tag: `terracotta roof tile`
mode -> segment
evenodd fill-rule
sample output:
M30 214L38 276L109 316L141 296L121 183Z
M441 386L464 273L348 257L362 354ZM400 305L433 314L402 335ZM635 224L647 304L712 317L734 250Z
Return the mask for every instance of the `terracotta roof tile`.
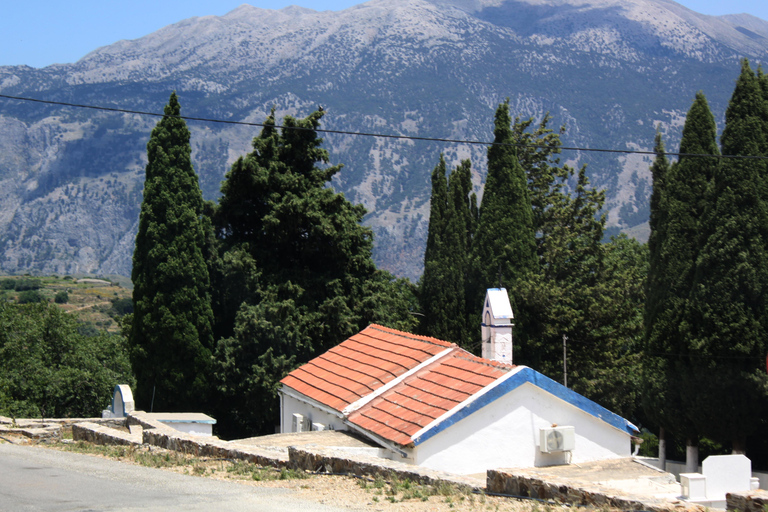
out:
M439 353L455 345L438 339L406 333L373 324L286 376L281 383L319 402L339 411L362 397L367 395Z
M340 411L361 398L369 396L388 383L405 375L402 380L349 415L349 421L378 436L401 445L410 444L413 435L511 370L514 366L490 361L474 356L450 343L432 338L410 334L376 325L372 325L291 373L281 381L284 385L334 409ZM411 375L407 373L446 349L452 349L449 353Z
M511 370L514 366L495 363L476 357L457 347L448 355L420 370L364 406L349 417L351 422L388 440L403 445L409 444L413 435Z

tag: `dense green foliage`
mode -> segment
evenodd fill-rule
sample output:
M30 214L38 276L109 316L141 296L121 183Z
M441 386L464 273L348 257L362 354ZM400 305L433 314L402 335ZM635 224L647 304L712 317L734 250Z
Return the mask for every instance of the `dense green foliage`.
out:
M0 302L0 415L16 417L88 417L99 416L101 411L109 405L114 386L118 383L134 384L124 337L103 333L90 337L79 335L77 319L51 304L16 305Z
M470 163L467 159L451 172L447 182L445 161L442 155L432 174L432 194L430 208L429 228L424 260L425 264L420 286L420 299L422 318L420 325L421 332L438 338L455 342L469 347L477 326L472 324L467 312L467 276L469 269L469 251L477 219L476 195L472 192Z
M197 410L208 393L213 343L213 315L210 303L210 287L208 270L204 256L205 232L202 220L203 202L197 176L191 162L190 134L183 119L179 119L180 107L174 92L147 145L148 160L143 199L133 260L134 308L130 333L131 360L138 381L134 394L138 408L172 411Z
M494 118L494 143L488 148L488 171L482 201L480 205L477 226L472 243L470 259L469 306L477 311L478 326L480 311L477 305L481 305L487 288L503 286L514 289L516 284L530 275L536 265L536 248L532 206L528 190L527 179L514 146L515 140L507 101L499 105Z
M765 160L740 158L724 160L715 171L702 222L703 231L696 265L686 326L691 335L687 336L681 376L682 391L690 402L688 416L701 434L723 442L731 440L735 449L744 450L747 437L755 432L768 411L768 377L765 372L765 358L768 349L768 166ZM726 124L721 137L722 153L727 155L762 156L768 154L768 96L746 59L726 113Z
M410 331L417 321L410 314L413 292L409 284L375 268L372 258L372 232L361 224L365 209L335 192L327 185L342 166L328 166L329 157L316 133L323 112L314 112L302 120L287 116L280 131L275 128L274 112L269 116L260 135L253 139L253 151L235 162L222 185L222 196L213 214L219 252L213 259L218 333L222 336L215 353L220 417L226 436L273 432L279 410L277 396L279 381L286 373L374 322Z
M35 289L36 290L27 290L21 291L18 295L17 303L21 304L29 304L33 303L46 302L45 297L39 291Z
M765 355L768 350L768 171L765 160L742 157L768 155L768 84L761 72L756 75L745 59L726 113L726 124L721 137L722 154L737 157L721 159L699 155L718 155L715 123L703 94L699 92L687 118L680 147L681 159L667 170L665 179L654 183L655 208L651 218L651 271L647 285L649 298L645 313L644 404L650 420L694 446L703 436L743 452L748 437L764 428L764 419L768 406L768 377L765 372Z
M548 127L551 117L547 115L534 127L532 119L512 123L507 102L500 105L495 118L496 144L488 150L489 170L478 221L469 184L469 162L462 163L446 184L446 166L442 158L432 174L433 190L424 275L420 286L421 324L422 333L462 343L468 349L478 352L480 313L486 288L506 285L515 313L515 362L527 364L560 381L562 377L562 336L568 336L569 386L623 415L634 415L638 392L638 358L647 255L642 245L623 236L602 244L605 217L600 214L605 194L590 187L584 166L578 171L559 163L560 135ZM465 265L460 255L472 255ZM450 226L454 219L459 219L458 227ZM462 185L454 187L455 178ZM457 173L466 168L466 175Z
M680 383L680 377L687 373L690 364L686 357L690 354L691 324L689 303L693 285L694 273L704 227L704 215L707 204L707 189L717 169L717 159L691 155L718 155L715 121L703 93L698 93L687 115L680 146L681 156L675 166L667 166L660 137L657 133L657 158L652 169L654 176L662 175L663 185L655 178L652 217L652 258L647 288L648 292L645 315L645 350L646 360L643 383L644 408L648 415L669 431L695 445L698 438L698 429L687 414L690 401Z

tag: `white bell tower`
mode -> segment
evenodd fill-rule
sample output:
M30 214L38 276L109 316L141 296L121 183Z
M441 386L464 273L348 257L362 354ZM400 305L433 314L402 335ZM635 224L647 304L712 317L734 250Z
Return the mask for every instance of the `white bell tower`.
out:
M514 316L506 289L502 288L493 288L487 290L483 311L483 320L481 325L482 343L482 357L488 359L508 364L513 364L513 341L512 332Z

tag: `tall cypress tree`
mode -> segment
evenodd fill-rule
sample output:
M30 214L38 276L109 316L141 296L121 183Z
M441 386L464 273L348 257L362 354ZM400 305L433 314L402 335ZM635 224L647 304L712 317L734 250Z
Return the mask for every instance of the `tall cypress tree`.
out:
M207 395L213 343L209 275L203 255L205 236L202 220L203 200L197 177L191 162L190 134L183 119L179 119L180 107L175 91L164 109L164 116L153 130L147 146L148 159L144 191L132 268L134 310L130 336L131 362L137 378L136 400L139 407L171 411L198 410L204 406Z
M747 437L757 429L758 422L768 411L768 378L764 371L765 355L768 349L768 176L765 161L746 158L725 159L715 173L703 225L706 230L695 271L690 307L685 328L690 334L687 345L682 390L690 405L689 416L701 433L717 440L732 440L734 451L744 451ZM768 155L766 122L768 107L759 80L745 59L726 113L726 124L721 139L723 155L760 156Z
M446 181L446 164L442 155L432 174L432 189L428 237L425 253L424 273L421 281L420 300L423 315L420 329L425 334L469 346L473 337L467 325L465 282L468 262L468 249L474 227L473 205L477 203L471 191L470 161L464 161L450 173L450 180Z
M494 123L494 143L488 150L488 173L479 212L477 229L473 239L471 261L472 288L470 308L475 307L479 318L481 304L487 288L499 286L499 282L510 290L510 297L514 304L515 296L515 283L532 272L536 265L536 249L532 209L527 183L527 177L518 159L507 100L497 108Z
M660 425L687 440L688 467L695 469L698 465L697 452L699 430L687 414L690 403L681 391L681 377L689 371L687 359L691 333L688 304L690 300L708 196L708 190L717 168L717 158L694 155L718 155L716 125L705 96L699 91L687 115L680 146L681 157L677 163L669 169L659 190L654 189L652 225L651 269L648 280L645 325L646 339L645 408ZM654 174L664 165L657 159Z

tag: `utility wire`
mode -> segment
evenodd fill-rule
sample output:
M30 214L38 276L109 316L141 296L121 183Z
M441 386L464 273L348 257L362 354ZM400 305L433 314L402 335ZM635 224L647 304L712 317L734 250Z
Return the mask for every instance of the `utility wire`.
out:
M293 126L226 120L178 115L180 116L166 116L182 119L186 121L195 121L259 127L271 127L285 130L289 129L296 130L313 131L321 133L384 138L391 139L435 142L490 146L507 146L521 148L547 149L552 147L543 145L512 143L500 143L485 141L412 136L338 130L308 128ZM150 112L64 102L23 97L0 94L0 98L54 105L140 115L159 117L167 117L162 113ZM594 148L558 146L558 150L578 151L600 153L612 153L646 155L655 156L656 152L650 151ZM716 155L689 153L680 153L664 152L665 156L688 157L700 157L724 159L743 159L768 160L768 156L754 155Z

